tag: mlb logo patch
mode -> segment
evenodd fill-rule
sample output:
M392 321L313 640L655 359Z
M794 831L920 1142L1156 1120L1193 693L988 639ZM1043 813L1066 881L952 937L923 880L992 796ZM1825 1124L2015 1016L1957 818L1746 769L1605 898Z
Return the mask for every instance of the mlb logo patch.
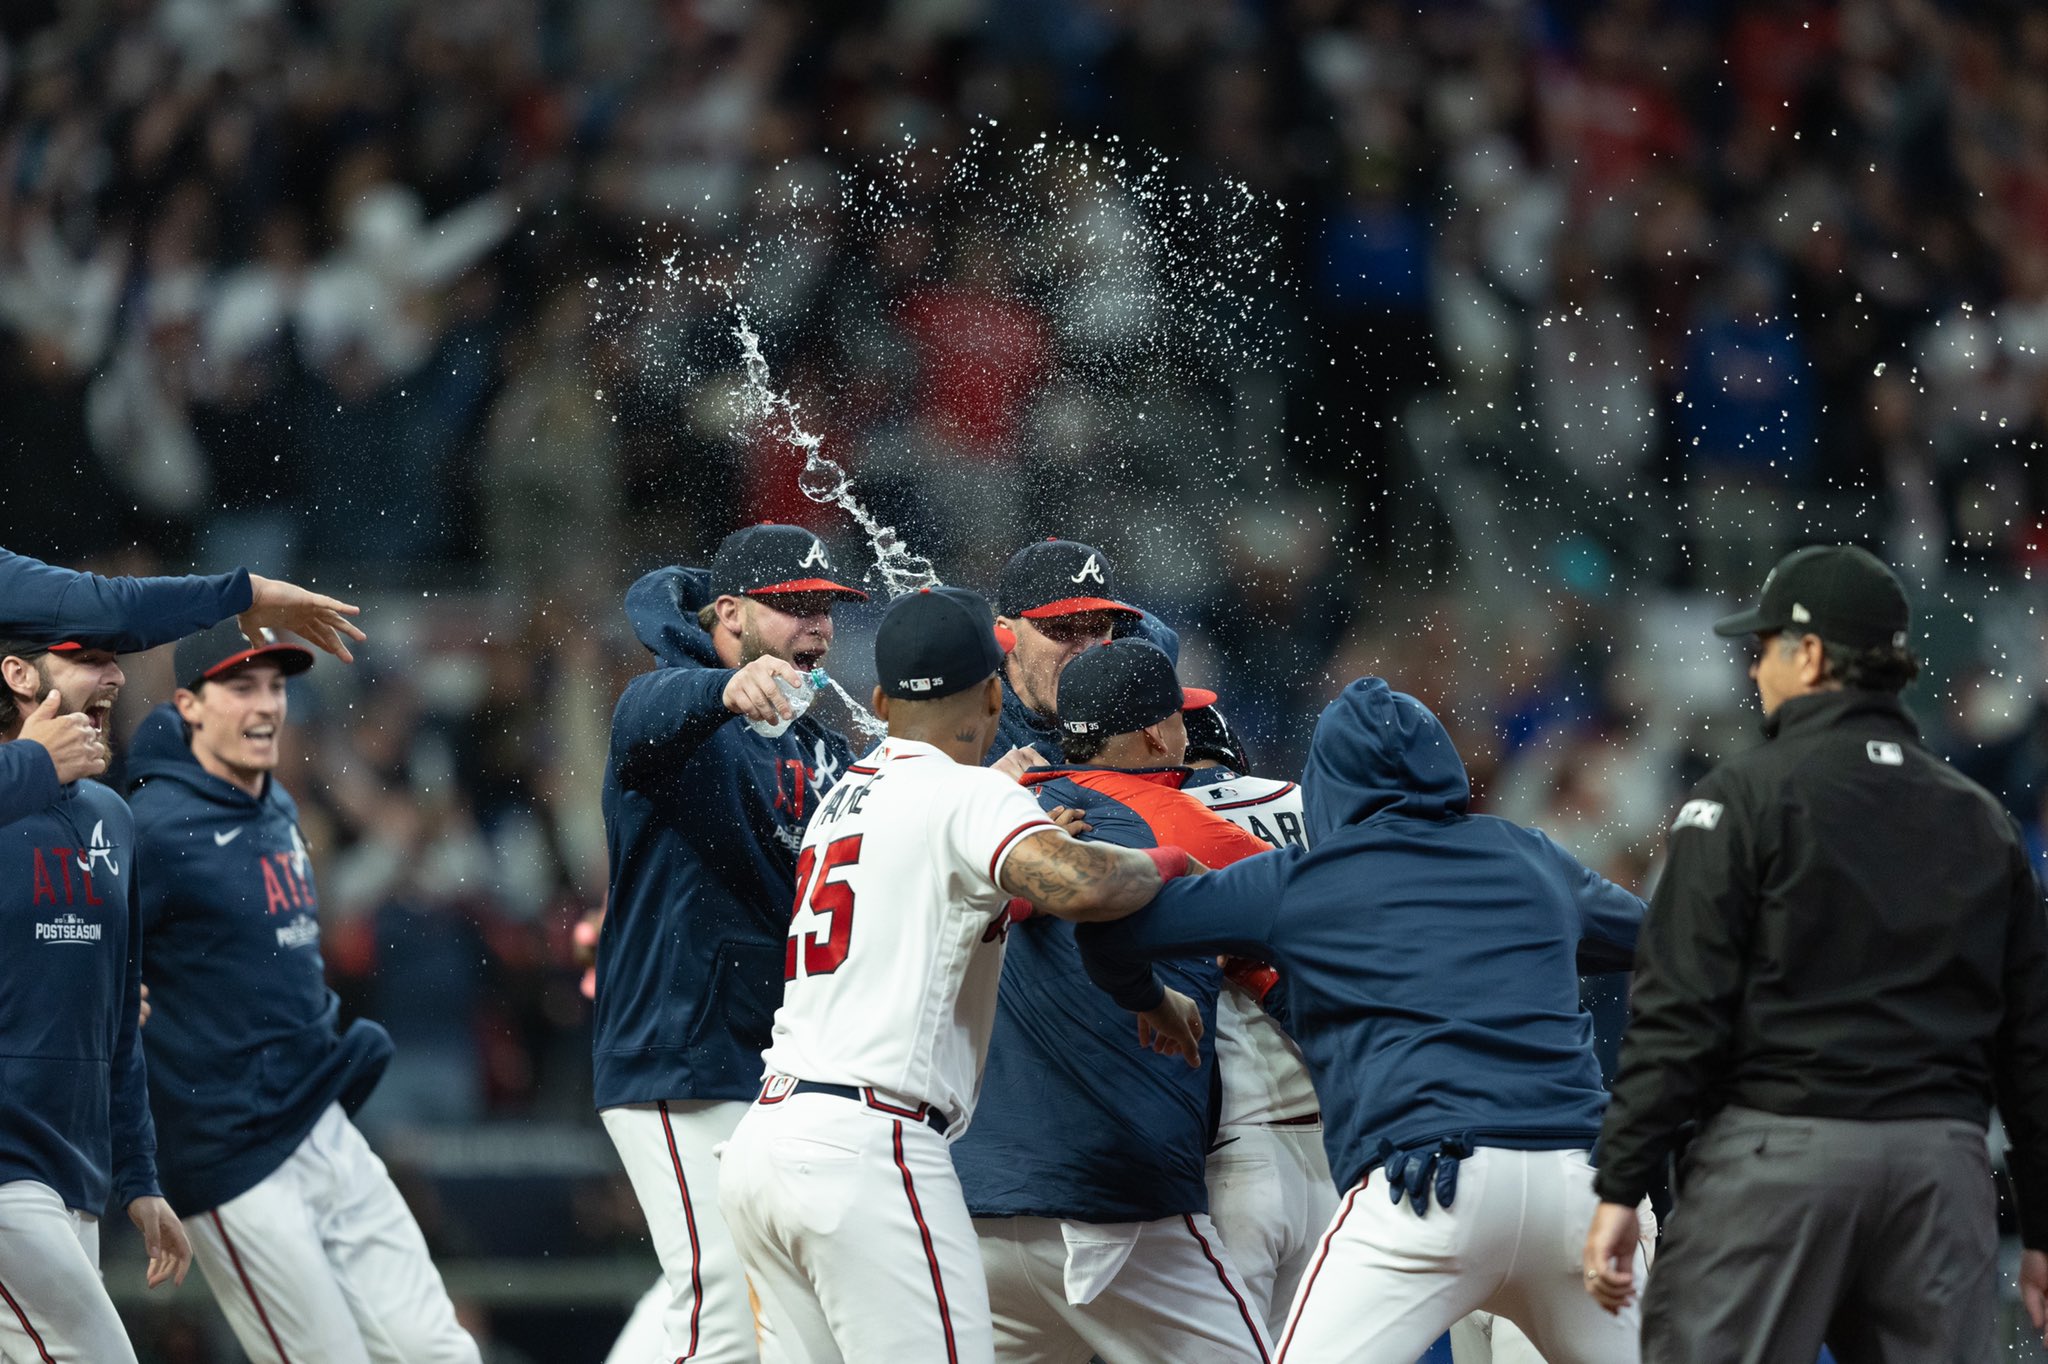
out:
M1866 753L1869 761L1877 765L1899 766L1903 765L1903 747L1899 742L1871 740L1866 743Z
M1723 803L1704 799L1695 799L1687 802L1680 810L1671 828L1673 833L1686 828L1695 828L1710 831L1716 827L1724 809Z

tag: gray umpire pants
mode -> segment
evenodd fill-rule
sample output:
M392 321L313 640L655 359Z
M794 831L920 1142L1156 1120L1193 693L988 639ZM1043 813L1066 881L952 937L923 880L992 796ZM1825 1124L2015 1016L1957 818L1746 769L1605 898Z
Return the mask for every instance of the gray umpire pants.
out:
M1824 1342L1842 1364L1981 1364L1992 1359L1996 1308L1996 1198L1983 1128L1961 1120L1855 1121L1789 1117L1731 1106L1709 1119L1685 1158L1679 1195L1644 1294L1643 1364L1772 1364L1813 1360Z

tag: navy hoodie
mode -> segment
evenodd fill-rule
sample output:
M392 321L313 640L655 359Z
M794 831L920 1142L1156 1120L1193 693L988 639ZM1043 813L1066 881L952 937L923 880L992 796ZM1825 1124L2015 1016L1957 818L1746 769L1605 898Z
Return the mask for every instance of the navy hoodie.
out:
M1010 929L982 1090L973 1125L951 1150L969 1208L978 1217L1036 1216L1094 1222L1154 1220L1207 1210L1206 1153L1215 1133L1220 1095L1214 1048L1221 973L1209 958L1159 962L1158 979L1196 1001L1204 1023L1200 1069L1139 1047L1133 1014L1090 986L1070 922L1037 914ZM1088 767L1038 769L1026 776L1044 808L1078 808L1094 828L1085 838L1138 849L1176 841L1146 817L1155 800L1187 801L1195 820L1214 818L1178 791L1184 768L1146 774ZM1229 836L1250 840L1232 825Z
M144 1196L157 1195L155 1147L138 1025L141 945L132 815L118 795L96 782L84 781L62 788L51 805L0 827L0 1074L0 1183L26 1179L49 1186L71 1210L102 1216Z
M1308 848L1289 847L1164 887L1151 906L1124 920L1082 927L1076 936L1098 982L1124 999L1150 990L1134 965L1150 957L1215 952L1242 954L1275 963L1286 981L1290 1023L1322 1100L1331 1167L1342 1188L1355 1184L1392 1152L1459 1136L1487 1146L1570 1150L1594 1144L1607 1100L1592 1047L1592 1021L1579 1002L1579 973L1630 966L1643 902L1584 867L1547 836L1500 819L1466 813L1469 781L1448 735L1426 707L1374 677L1351 683L1325 710L1314 733L1303 781Z
M598 943L594 1029L594 1097L597 1108L674 1099L746 1099L757 1093L774 1012L780 1003L797 852L809 813L852 760L847 741L808 713L776 739L759 736L720 699L734 671L723 667L695 613L712 599L704 571L670 566L644 576L627 593L626 610L636 634L661 665L629 682L615 710L602 798L612 878L607 913Z
M211 1210L245 1192L279 1168L334 1102L352 1114L367 1099L393 1053L385 1030L364 1019L338 1030L339 999L327 986L320 952L317 892L293 800L273 776L259 798L204 770L190 750L186 726L167 704L151 711L132 742L128 770L142 878L141 910L146 939L143 974L151 990L152 1016L143 1032L164 1189L182 1216Z
M54 643L81 637L118 652L135 652L168 643L247 610L253 597L247 570L205 577L105 578L58 567L0 548L0 636ZM0 826L39 810L58 800L59 785L53 762L39 744L18 741L0 745Z

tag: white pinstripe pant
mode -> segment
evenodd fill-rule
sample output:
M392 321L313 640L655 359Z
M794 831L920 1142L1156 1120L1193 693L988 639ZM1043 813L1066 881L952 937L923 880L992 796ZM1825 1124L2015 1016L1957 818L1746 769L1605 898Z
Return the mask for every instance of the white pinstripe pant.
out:
M99 1270L99 1226L95 1217L67 1208L57 1193L42 1183L24 1180L0 1184L0 1357L12 1364L134 1364L136 1355L106 1291Z

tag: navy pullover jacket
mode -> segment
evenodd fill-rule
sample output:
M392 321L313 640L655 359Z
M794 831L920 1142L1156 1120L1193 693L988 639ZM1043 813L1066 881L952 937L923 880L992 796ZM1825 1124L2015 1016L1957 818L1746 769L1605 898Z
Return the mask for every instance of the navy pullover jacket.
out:
M1139 1047L1134 1016L1089 984L1071 922L1037 914L1010 929L982 1090L972 1127L951 1149L969 1209L977 1217L1037 1216L1100 1223L1151 1220L1207 1211L1206 1152L1216 1129L1219 1101L1214 1043L1221 973L1208 958L1158 962L1157 978L1197 1002L1204 1023L1200 1069ZM1139 849L1159 846L1162 839L1138 808L1082 782L1100 774L1134 786L1145 778L1108 768L1039 769L1031 774L1041 806L1079 808L1094 828L1085 838ZM1150 793L1188 801L1171 787Z
M1122 999L1150 990L1133 965L1149 957L1219 952L1245 955L1276 964L1287 984L1288 1018L1322 1100L1330 1165L1342 1188L1354 1185L1390 1154L1452 1137L1518 1149L1571 1149L1594 1144L1607 1100L1592 1047L1592 1020L1579 1005L1579 973L1628 968L1644 908L1640 900L1585 868L1547 836L1494 817L1466 814L1469 781L1447 734L1426 707L1375 677L1355 681L1326 708L1314 733L1303 781L1309 848L1291 847L1167 885L1149 907L1119 922L1083 926L1076 935L1095 979Z
M247 570L206 577L108 578L61 568L0 548L0 636L54 643L77 637L120 652L134 652L168 643L248 609L253 598ZM40 744L18 741L0 745L0 825L54 804L60 791L54 764Z
M100 1216L158 1192L155 1147L138 1025L141 947L132 815L120 796L94 781L64 787L51 805L0 827L0 1092L0 1183L26 1179L49 1186L73 1210Z
M164 1189L182 1216L208 1211L244 1193L280 1167L334 1102L352 1114L367 1100L394 1050L385 1029L364 1019L338 1030L339 1000L327 986L320 952L317 892L293 800L273 776L260 799L203 770L189 748L187 727L167 704L151 711L133 741L128 772L142 875L141 914L145 933L144 976L151 990L152 1016L143 1033Z
M637 636L661 665L629 682L615 711L602 800L611 872L609 903L598 945L594 1027L594 1097L597 1108L674 1099L747 1099L758 1092L774 1012L781 1000L786 939L794 898L794 867L803 829L818 800L852 761L846 740L808 712L776 739L763 738L725 708L720 697L734 670L722 667L695 613L711 599L704 571L670 566L644 576L627 592L626 609Z

